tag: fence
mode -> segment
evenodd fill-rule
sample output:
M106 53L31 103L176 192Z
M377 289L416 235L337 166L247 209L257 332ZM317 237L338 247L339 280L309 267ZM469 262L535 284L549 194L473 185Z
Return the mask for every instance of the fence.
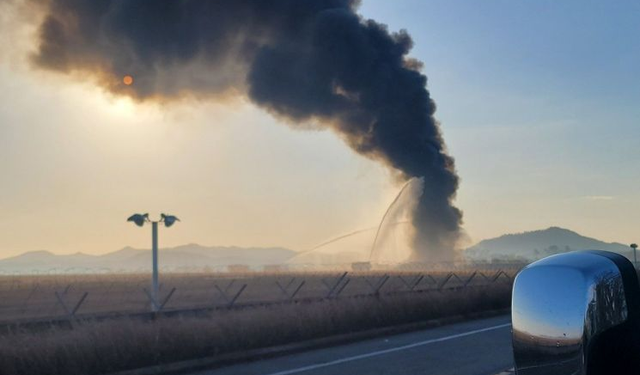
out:
M437 292L445 290L486 287L496 283L510 283L516 271L490 270L420 273L416 272L376 273L322 273L222 274L166 274L162 276L157 307L162 312L169 313L226 308L248 308L273 304L311 302L339 298L379 297L391 294ZM86 275L4 276L0 276L0 325L18 321L36 321L106 316L110 314L143 314L150 311L152 301L148 291L150 275L115 275L96 274Z

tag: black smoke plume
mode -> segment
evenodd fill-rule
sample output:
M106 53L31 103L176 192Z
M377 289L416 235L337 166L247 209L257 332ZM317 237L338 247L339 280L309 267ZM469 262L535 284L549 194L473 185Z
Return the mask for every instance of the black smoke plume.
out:
M89 76L111 92L129 96L141 101L243 95L271 113L294 125L312 122L331 128L354 150L363 156L383 162L397 172L401 180L424 177L424 190L412 218L416 233L413 242L415 260L426 261L452 260L454 247L460 233L461 212L452 205L458 185L453 159L447 154L438 123L433 117L436 107L426 88L427 78L420 72L421 63L407 56L413 42L407 32L390 33L384 25L361 17L356 13L359 1L353 0L47 0L43 6L44 18L39 30L39 47L32 59L38 67L75 75L83 80ZM129 75L135 79L133 85L125 85L122 78Z

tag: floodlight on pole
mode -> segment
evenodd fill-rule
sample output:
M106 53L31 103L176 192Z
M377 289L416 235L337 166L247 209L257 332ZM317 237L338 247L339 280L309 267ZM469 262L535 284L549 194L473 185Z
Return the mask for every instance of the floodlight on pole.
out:
M141 227L143 226L145 222L149 222L149 215L150 214L147 213L143 214L135 214L131 216L127 219L128 222L132 222L138 226Z
M157 221L153 221L149 219L149 214L134 214L126 220L132 222L141 228L146 223L151 223L152 227L152 276L151 307L153 312L158 312L160 303L158 298L159 294L158 260L158 223L161 222L167 227L172 226L177 221L181 221L175 216L171 215L161 214L161 219Z
M171 215L167 215L163 213L161 215L161 222L164 222L165 226L168 227L172 226L176 221L181 221L175 216Z
M638 268L637 267L637 254L636 256L637 250L636 250L638 246L636 243L633 243L629 246L633 249L634 259L634 267Z

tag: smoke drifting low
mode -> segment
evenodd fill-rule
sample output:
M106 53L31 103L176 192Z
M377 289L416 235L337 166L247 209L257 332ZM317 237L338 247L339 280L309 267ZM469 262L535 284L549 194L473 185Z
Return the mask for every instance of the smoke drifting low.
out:
M459 185L453 159L447 154L437 121L433 117L435 105L426 89L427 78L419 71L422 63L407 57L413 43L407 32L390 33L384 25L357 16L358 1L346 0L49 0L45 6L46 15L39 31L39 49L32 59L38 67L85 77L89 74L106 89L116 94L127 95L141 101L156 100L168 101L185 97L206 98L227 95L243 95L264 109L296 126L314 121L332 129L354 150L360 154L388 165L404 180L416 177L424 179L424 189L411 220L416 232L413 242L415 261L449 261L460 233L461 213L452 203ZM125 85L122 78L129 75L135 79L133 84Z

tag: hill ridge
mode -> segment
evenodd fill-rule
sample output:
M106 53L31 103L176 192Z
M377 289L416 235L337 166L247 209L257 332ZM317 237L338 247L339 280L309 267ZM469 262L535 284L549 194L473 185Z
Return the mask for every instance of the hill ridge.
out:
M139 249L127 246L119 250L99 255L91 255L82 253L58 255L46 250L30 251L16 256L0 259L0 271L7 272L24 273L41 272L55 269L70 272L80 271L84 272L103 271L109 269L116 271L135 271L148 270L150 266L151 251L147 249ZM192 243L173 247L163 247L158 250L162 269L184 270L189 269L222 268L232 264L244 264L253 268L259 268L271 264L282 264L297 254L295 251L281 247L252 247L204 246Z
M483 240L467 249L464 254L469 258L474 260L499 259L522 260L528 261L538 259L548 255L575 250L604 250L619 253L626 256L630 256L630 250L628 246L615 242L610 243L580 234L572 230L556 226L552 226L545 229L506 234L493 238Z

